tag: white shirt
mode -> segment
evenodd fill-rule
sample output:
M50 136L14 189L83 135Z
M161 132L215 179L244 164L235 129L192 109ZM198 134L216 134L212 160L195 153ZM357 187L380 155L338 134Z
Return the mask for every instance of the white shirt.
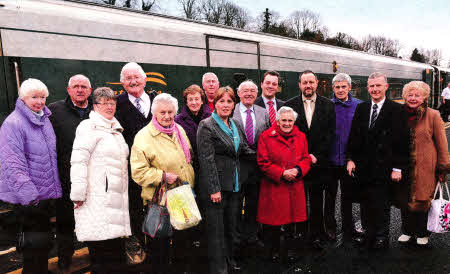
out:
M240 103L239 104L239 109L241 116L243 122L244 130L245 131L247 115L246 110L247 112L247 108L244 104ZM255 139L255 138L256 120L254 111L254 107L252 106L249 108L251 109L251 113L253 125L253 139Z
M443 91L441 95L442 98L443 96L445 100L450 100L450 88L446 87Z
M276 114L277 112L277 105L275 97L271 100L267 99L264 95L261 95L262 98L264 102L266 110L268 114L270 113L269 110L269 106L268 102L271 101L273 102L273 106Z
M144 91L141 96L140 99L141 99L139 103L141 107L142 110L143 108L144 116L147 118L149 114L151 105L151 101L147 93ZM128 97L131 103L136 107L136 97L128 93Z

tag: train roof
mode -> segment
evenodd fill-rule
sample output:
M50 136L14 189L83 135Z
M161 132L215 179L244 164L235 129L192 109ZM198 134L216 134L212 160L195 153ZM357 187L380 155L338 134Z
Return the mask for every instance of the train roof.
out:
M3 10L16 11L18 16L12 20L6 16L0 16L0 28L23 29L29 29L37 31L62 32L72 32L78 34L89 35L89 29L84 29L80 26L60 26L59 24L39 23L30 24L27 20L21 20L25 14L32 14L60 16L98 22L109 22L113 19L115 24L143 28L157 28L189 33L205 34L257 42L264 44L274 44L278 46L320 53L325 53L344 57L358 58L364 60L424 69L434 69L430 65L397 58L367 53L359 51L311 42L269 34L244 30L221 25L147 12L115 7L107 5L76 0L32 0L10 1L0 0L0 15ZM111 38L121 38L128 35L122 32L118 34L110 30L102 34ZM204 41L197 41L196 46L204 47ZM143 41L152 37L142 37ZM179 43L188 43L180 39Z

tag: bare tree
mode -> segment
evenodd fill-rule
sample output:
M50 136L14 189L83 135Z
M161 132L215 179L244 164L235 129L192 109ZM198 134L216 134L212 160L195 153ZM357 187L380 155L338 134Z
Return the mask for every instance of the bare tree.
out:
M442 52L440 49L430 49L432 50L426 49L422 49L421 51L425 59L425 62L429 64L434 65L441 66Z
M398 57L397 56L400 49L400 44L398 40L389 38L382 35L373 36L369 35L369 36L365 37L360 44L362 50L367 52L377 54L394 57Z
M251 19L248 11L228 0L203 0L200 6L201 17L208 22L241 28L245 28L249 23Z
M159 1L155 0L142 0L142 10L147 11L155 11L158 7L157 2Z
M290 15L288 19L291 27L295 32L297 38L301 38L300 37L304 31L308 30L312 32L316 32L320 29L321 25L320 15L319 14L307 9L304 9L299 11L295 11Z
M200 9L203 19L207 21L207 22L219 24L221 20L225 2L225 0L203 0L201 4L201 9Z
M184 15L186 18L195 20L200 18L200 12L199 1L197 0L177 0L180 5L181 5Z

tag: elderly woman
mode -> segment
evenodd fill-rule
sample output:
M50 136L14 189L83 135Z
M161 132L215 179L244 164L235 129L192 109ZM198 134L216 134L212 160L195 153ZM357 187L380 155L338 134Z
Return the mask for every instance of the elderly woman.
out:
M304 186L302 179L308 172L311 166L311 159L308 152L307 141L305 136L294 124L298 114L290 107L281 107L278 111L277 118L277 122L270 128L261 134L258 144L257 159L258 164L264 176L261 182L258 209L257 221L263 224L264 238L270 250L270 256L272 260L277 261L280 259L280 225L302 222L307 219ZM288 252L283 252L284 258Z
M76 131L71 159L71 190L70 197L74 204L75 228L77 239L86 242L90 254L93 273L124 273L120 268L125 263L123 237L131 235L128 207L128 171L127 160L129 152L128 147L122 135L123 128L114 116L116 108L116 98L113 91L105 86L97 89L93 92L93 111L89 114L89 118L81 122Z
M141 197L146 205L152 199L156 189L162 182L164 173L168 185L173 184L178 180L184 182L188 182L193 189L194 185L194 171L192 165L192 149L188 138L182 127L173 121L178 110L178 100L165 92L155 97L152 103L151 110L153 117L150 123L145 127L139 131L135 138L130 157L132 176L134 181L142 187ZM153 273L167 273L169 261L169 238L155 238L149 240L150 257ZM179 254L178 248L185 248L187 240L186 234L188 230L174 232L174 237L175 254ZM187 258L190 254L186 252L185 255ZM190 267L187 264L185 270Z
M414 236L418 245L427 245L430 233L427 230L427 214L429 209L436 185L436 176L443 182L450 169L448 150L448 145L443 122L438 111L427 107L427 101L430 94L430 88L426 83L419 81L412 81L404 86L402 96L405 101L405 108L409 116L408 122L410 130L410 168L406 177L402 182L394 186L396 194L396 205L401 209L402 223L402 234L398 239L399 242L404 243L409 241Z
M56 139L54 131L48 118L51 114L50 110L44 105L49 94L47 87L40 81L36 79L28 79L22 83L14 111L6 118L0 130L0 200L16 205L15 210L20 226L20 236L18 250L22 247L23 255L23 273L48 273L48 253L51 247L50 238L52 212L54 200L61 197L62 192L57 170L56 153ZM20 242L26 244L20 247Z
M200 122L197 134L197 143L201 144L198 148L198 153L200 168L200 196L206 211L206 220L208 239L208 248L210 273L227 273L231 271L240 269L235 257L234 246L238 241L237 236L237 222L239 217L241 184L244 179L240 173L240 163L239 158L243 155L254 156L254 151L249 148L242 128L231 118L235 104L235 96L233 90L229 87L221 87L217 92L214 99L215 110L210 117Z

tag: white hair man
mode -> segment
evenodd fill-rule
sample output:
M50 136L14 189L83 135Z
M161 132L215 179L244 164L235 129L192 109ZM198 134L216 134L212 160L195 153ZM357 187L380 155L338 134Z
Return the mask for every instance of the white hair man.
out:
M202 80L202 85L206 95L207 99L207 103L212 113L213 110L214 112L214 103L213 105L215 95L217 91L219 88L220 83L217 76L213 73L212 72L208 72L203 75Z

